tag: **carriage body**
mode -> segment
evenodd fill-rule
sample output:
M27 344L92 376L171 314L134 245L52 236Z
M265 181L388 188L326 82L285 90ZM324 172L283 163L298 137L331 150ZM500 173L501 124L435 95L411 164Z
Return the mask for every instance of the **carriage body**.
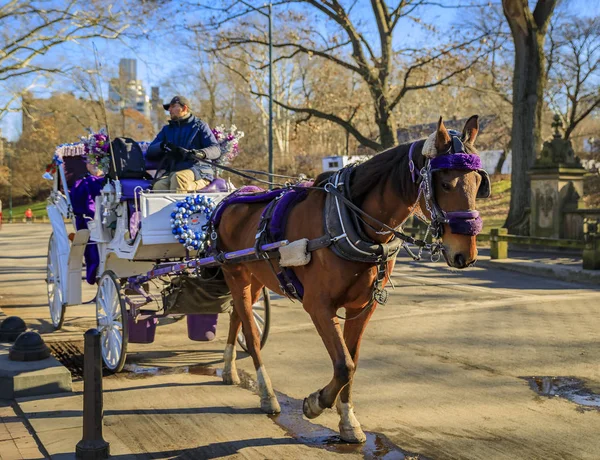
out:
M67 306L82 304L82 276L84 252L90 245L96 246L98 255L96 308L98 327L103 335L102 352L104 364L110 371L119 372L124 366L127 342L147 343L153 341L157 319L171 314L160 291L152 293L145 290L143 285L167 272L170 276L162 276L159 284L170 289L169 278L187 273L186 264L196 259L196 251L190 251L174 237L171 222L171 214L175 205L190 196L208 197L216 205L234 190L233 185L222 179L217 179L204 189L190 194L151 191L152 179L105 179L104 184L95 197L85 197L94 203L93 217L80 215L76 211L78 199L75 184L87 173L81 149L76 145L70 149L62 149L63 156L55 156L56 169L53 179L53 188L48 200L47 210L52 229L48 247L47 281L50 316L55 329L61 329ZM261 299L255 306L257 323L265 341L268 333L269 298L266 289ZM188 313L188 336L194 340L208 340L189 330L193 325L205 322L209 315ZM190 226L199 231L207 222L207 216L201 212L191 215ZM245 348L245 338L240 334L239 343ZM147 163L147 168L152 174L154 165ZM156 275L152 271L161 266Z

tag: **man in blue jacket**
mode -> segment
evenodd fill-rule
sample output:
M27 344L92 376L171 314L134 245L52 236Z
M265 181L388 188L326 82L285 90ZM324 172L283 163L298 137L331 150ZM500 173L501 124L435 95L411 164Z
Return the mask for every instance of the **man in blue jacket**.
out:
M209 164L199 161L198 158L213 160L220 157L220 149L218 143L208 124L191 114L189 101L184 96L174 96L171 101L163 106L170 114L170 121L160 132L148 148L147 157L151 160L162 162L162 167L167 173L154 184L153 189L157 191L175 191L179 193L193 192L207 186L213 179L213 169ZM184 150L194 150L193 155Z

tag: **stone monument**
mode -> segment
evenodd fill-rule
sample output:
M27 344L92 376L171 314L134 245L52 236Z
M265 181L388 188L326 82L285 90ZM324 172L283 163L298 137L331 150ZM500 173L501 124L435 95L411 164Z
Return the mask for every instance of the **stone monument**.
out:
M531 204L530 235L536 237L565 238L566 228L564 215L568 212L576 210L582 202L583 192L583 179L586 171L582 166L578 157L576 157L570 140L563 139L560 130L562 123L559 116L555 115L552 125L554 132L553 139L544 143L541 154L529 172L531 183Z

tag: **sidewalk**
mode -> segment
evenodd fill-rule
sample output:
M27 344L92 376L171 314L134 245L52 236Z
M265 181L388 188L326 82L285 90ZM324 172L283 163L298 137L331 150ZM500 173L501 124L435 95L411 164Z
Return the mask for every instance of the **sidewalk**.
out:
M340 453L335 444L329 445L317 439L297 439L278 424L278 417L270 417L260 411L258 396L240 386L222 385L219 375L201 375L215 369L198 366L158 372L155 367L138 374L126 373L103 378L104 420L103 438L110 443L110 453L113 458L124 459L149 458L194 458L201 459L224 458L257 460L270 459L322 459L337 458ZM82 437L83 402L82 385L80 381L72 393L17 399L18 404L50 457L55 460L74 459L75 447ZM281 398L283 413L279 417L297 418L302 423L301 402ZM339 445L348 460L362 458L367 445ZM322 419L313 424L314 438L336 436L336 431L321 425ZM27 443L33 449L37 446Z
M563 281L600 285L600 270L586 270L582 268L582 258L578 256L563 254L528 251L509 251L509 258L505 259L492 260L490 256L490 252L489 248L479 248L479 255L476 265L487 268L494 268L513 271L531 275L548 277Z

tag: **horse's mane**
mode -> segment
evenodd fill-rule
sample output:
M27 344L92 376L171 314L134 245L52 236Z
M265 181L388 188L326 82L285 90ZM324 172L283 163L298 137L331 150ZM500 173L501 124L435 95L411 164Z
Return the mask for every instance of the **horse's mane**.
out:
M351 178L352 199L357 205L361 204L365 196L377 185L381 185L380 190L383 196L385 183L389 180L396 193L405 204L410 205L417 199L418 191L417 185L413 182L409 167L409 151L413 141L393 147L378 154L356 167ZM422 152L426 139L415 141L416 145L413 154L413 159L416 174L424 165L425 161ZM472 154L477 154L477 150L468 142L464 142L465 153Z
M410 172L408 154L412 142L393 147L378 154L356 167L351 179L352 200L359 206L365 196L378 185L382 185L380 189L383 195L384 185L390 179L395 190L404 203L411 204L417 197L417 186L412 181ZM413 160L417 169L423 166L423 159L421 152L424 141L422 139L413 151Z

